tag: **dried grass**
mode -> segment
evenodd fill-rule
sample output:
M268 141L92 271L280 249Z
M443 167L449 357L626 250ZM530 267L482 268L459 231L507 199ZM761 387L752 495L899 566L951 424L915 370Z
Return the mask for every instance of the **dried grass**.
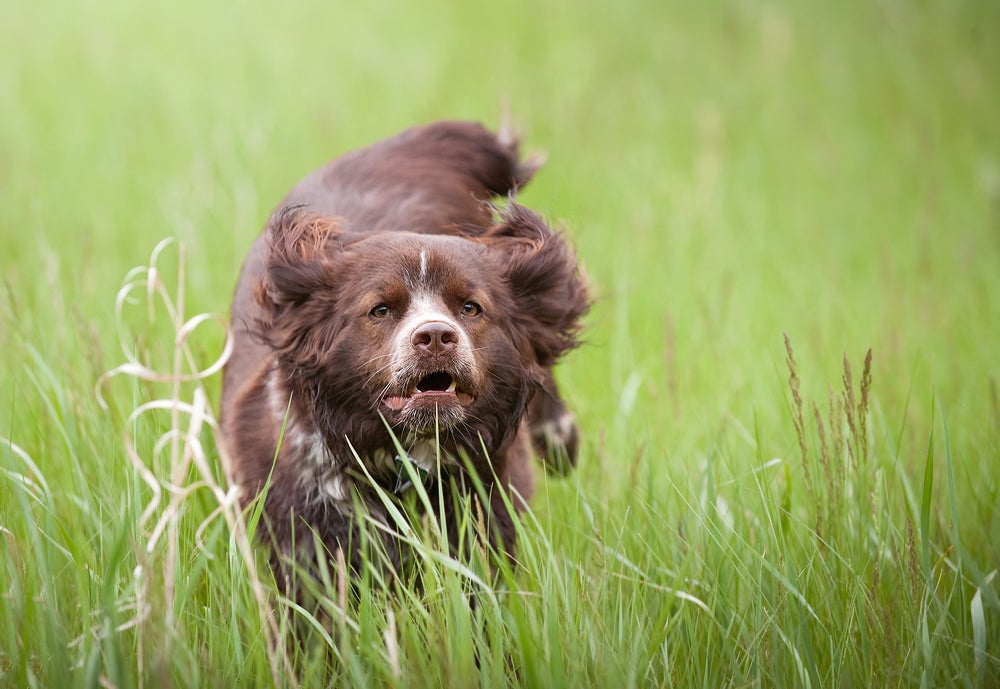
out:
M219 426L203 383L222 369L232 352L232 336L225 318L209 314L185 315L185 245L166 238L153 249L148 266L138 267L128 273L116 299L116 316L122 349L127 361L102 375L96 385L99 402L107 408L102 392L112 378L122 375L149 383L154 390L161 389L165 395L136 407L128 416L123 441L131 465L152 493L137 524L143 540L143 549L136 553L135 584L131 600L122 600L121 609L133 612L121 628L134 627L138 636L137 664L141 686L146 662L143 630L159 621L154 619L149 602L152 587L160 587L165 607L165 639L152 660L155 667L163 667L170 655L176 608L176 586L179 569L193 548L202 548L201 536L216 519L224 519L246 570L257 606L261 628L267 644L272 677L275 685L286 683L297 686L293 665L282 641L275 607L259 574L248 530L239 502L239 488L233 478L232 465L221 438ZM136 304L135 293L144 293L147 319L152 326L159 309L164 309L174 334L171 368L164 372L141 362L129 345L123 315L126 305ZM179 540L184 503L196 493L207 491L218 505L196 529L194 544ZM214 323L225 330L225 343L219 356L205 367L199 364L189 344L192 334L206 324ZM166 413L169 421L145 456L138 448L134 432L143 417ZM168 247L177 249L176 290L171 294L157 265ZM223 472L223 480L217 480L209 454L201 439L206 430L213 440Z

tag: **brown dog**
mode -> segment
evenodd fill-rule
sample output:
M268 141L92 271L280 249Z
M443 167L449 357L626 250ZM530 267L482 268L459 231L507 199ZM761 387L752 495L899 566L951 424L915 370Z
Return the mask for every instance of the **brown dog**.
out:
M510 201L502 210L486 202L510 194L529 180L538 165L519 160L516 143L472 123L442 122L412 129L337 159L306 177L276 210L248 254L236 289L232 311L235 348L224 372L221 412L223 433L246 499L253 499L269 481L264 505L277 561L288 556L303 564L315 561L315 533L330 554L342 547L352 568L361 565L359 507L375 520L388 521L372 481L391 493L403 487L401 463L410 462L428 475L428 492L472 491L466 480L471 471L492 495L486 521L494 544L513 554L514 530L501 490L518 506L531 495L530 440L553 467L564 470L575 463L577 432L573 417L559 399L550 370L561 355L576 345L580 321L590 302L571 247L536 214ZM398 543L382 535L384 550L394 561L402 558ZM401 457L393 438L406 450Z

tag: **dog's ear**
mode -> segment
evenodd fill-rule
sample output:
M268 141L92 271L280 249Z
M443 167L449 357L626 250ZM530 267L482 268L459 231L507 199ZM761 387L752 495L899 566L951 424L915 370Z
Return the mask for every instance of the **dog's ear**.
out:
M564 353L577 345L582 316L589 310L590 302L586 280L577 262L573 249L561 234L552 230L538 214L511 201L499 214L498 222L483 237L483 241L497 253L503 269L503 275L512 292L516 308L512 315L515 327L525 336L538 364L548 368Z
M267 235L268 248L266 262L256 293L256 298L261 305L277 311L304 303L313 293L334 287L332 264L335 250L332 244L338 241L341 235L336 219L306 212L299 207L287 207L277 210L268 222Z

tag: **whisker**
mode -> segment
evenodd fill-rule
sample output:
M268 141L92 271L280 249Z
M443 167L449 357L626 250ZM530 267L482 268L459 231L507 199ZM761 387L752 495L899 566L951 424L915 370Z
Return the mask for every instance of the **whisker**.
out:
M392 367L391 361L390 363L377 369L370 374L362 381L361 385L366 385L371 382L374 378L382 372Z
M389 391L391 387L392 383L391 381L385 385L377 396L378 402L382 402Z
M361 365L366 366L379 360L380 359L384 359L391 358L395 356L395 352L389 352L391 353L377 355L370 358Z

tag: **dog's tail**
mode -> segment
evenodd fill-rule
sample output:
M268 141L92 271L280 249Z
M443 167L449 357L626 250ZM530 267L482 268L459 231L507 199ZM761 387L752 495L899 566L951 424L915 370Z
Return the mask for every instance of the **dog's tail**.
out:
M506 191L499 193L504 194L514 193L529 182L535 174L546 162L547 156L544 151L536 151L522 159L520 153L520 136L514 127L509 113L505 111L496 137L498 144L506 151L512 167L510 178L513 182Z
M444 161L446 168L465 176L470 191L484 202L491 196L506 197L514 195L528 183L545 161L545 154L537 153L522 159L520 153L520 141L506 117L498 132L494 133L478 123L466 121L442 121L414 128L404 133L399 143L408 146L411 155L422 156L438 165Z

